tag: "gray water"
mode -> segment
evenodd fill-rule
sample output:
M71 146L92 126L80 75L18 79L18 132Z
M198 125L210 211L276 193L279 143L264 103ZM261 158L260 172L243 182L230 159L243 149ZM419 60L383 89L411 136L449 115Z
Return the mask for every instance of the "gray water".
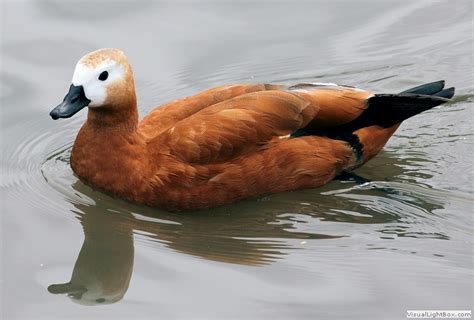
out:
M212 3L139 1L118 2L58 1L9 1L1 3L1 223L1 319L227 319L405 319L407 309L473 309L473 99L473 6L471 1L412 1L218 2ZM405 122L378 157L356 172L370 182L334 181L321 188L284 193L244 201L210 211L179 215L134 205L102 194L81 183L70 170L69 157L75 135L85 119L85 111L70 119L53 122L47 113L61 101L69 86L75 64L83 54L101 47L119 47L127 53L134 70L141 116L157 105L218 85L245 82L297 83L302 82L335 82L383 93L396 92L427 82L444 79L458 90L454 100Z

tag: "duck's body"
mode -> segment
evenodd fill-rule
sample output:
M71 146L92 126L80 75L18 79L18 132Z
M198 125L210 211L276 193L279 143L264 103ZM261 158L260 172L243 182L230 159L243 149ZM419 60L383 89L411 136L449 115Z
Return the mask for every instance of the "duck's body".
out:
M351 170L368 161L380 151L402 121L413 115L445 102L455 92L451 89L442 90L445 83L439 82L416 88L410 93L395 95L375 95L367 91L331 84L302 84L291 86L260 84L244 84L215 88L181 100L177 100L157 108L139 123L131 69L122 53L114 49L103 49L88 55L79 62L95 57L91 70L113 58L125 71L106 87L106 98L99 103L88 97L95 94L85 85L82 98L97 106L89 107L88 118L78 134L72 151L71 165L75 173L85 182L103 190L136 203L172 210L188 210L214 207L250 197L291 190L321 186L345 170ZM64 116L53 111L53 118ZM73 88L80 88L73 80Z

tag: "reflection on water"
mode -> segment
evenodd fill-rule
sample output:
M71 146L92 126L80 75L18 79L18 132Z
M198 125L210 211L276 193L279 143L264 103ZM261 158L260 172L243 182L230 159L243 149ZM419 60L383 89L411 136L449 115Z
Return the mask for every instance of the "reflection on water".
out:
M113 214L108 213L94 207L87 207L87 211L79 218L84 230L84 242L77 258L70 281L66 283L49 285L48 291L54 294L66 294L75 302L86 305L114 303L122 299L128 288L133 269L134 251L132 229L125 219L116 219ZM78 211L82 207L78 205Z

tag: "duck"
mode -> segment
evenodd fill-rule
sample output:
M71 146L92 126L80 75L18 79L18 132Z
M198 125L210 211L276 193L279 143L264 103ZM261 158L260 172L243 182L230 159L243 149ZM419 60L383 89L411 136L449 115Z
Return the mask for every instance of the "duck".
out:
M443 80L424 84L396 94L378 94L350 86L331 83L308 83L288 84L251 83L223 85L157 106L140 121L139 116L132 68L124 52L114 48L105 48L88 53L77 62L68 92L61 103L50 112L51 119L68 118L87 107L87 119L78 132L71 151L70 166L80 180L98 190L134 203L170 211L188 211L212 208L245 199L294 190L320 187L342 174L359 168L377 155L404 120L449 101L455 95L454 87L446 88Z

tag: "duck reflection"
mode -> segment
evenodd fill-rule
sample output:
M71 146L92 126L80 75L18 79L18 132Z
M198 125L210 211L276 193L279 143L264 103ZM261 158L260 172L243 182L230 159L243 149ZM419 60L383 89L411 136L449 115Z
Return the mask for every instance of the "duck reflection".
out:
M84 233L85 239L76 261L70 281L66 283L49 285L48 291L54 294L67 294L73 301L84 305L109 304L121 300L128 288L133 268L134 252L132 228L126 224L124 219L116 219L114 214L101 211L94 207L87 207L87 212L79 217Z
M297 244L307 239L331 239L350 236L351 227L343 229L350 234L340 234L340 227L336 233L330 229L331 224L321 226L319 231L303 232L299 231L310 219L356 224L380 224L382 236L390 233L399 236L427 236L410 230L404 218L410 213L405 210L422 210L429 213L443 207L422 194L418 197L407 197L402 190L391 187L371 188L367 189L351 187L365 184L369 181L350 176L343 181L335 181L321 188L273 195L270 199L250 200L212 210L189 213L170 213L131 204L102 194L77 181L72 185L74 193L94 199L95 205L73 202L76 215L83 227L85 239L73 269L71 279L68 283L50 285L47 290L54 294L65 294L75 302L85 305L100 305L114 303L123 298L129 286L134 263L134 235L146 235L138 241L151 241L160 243L175 251L213 261L252 266L262 266L284 257L291 249L300 248ZM391 163L388 180L394 180L405 170ZM399 228L392 228L400 224L405 225ZM363 176L371 178L369 172ZM391 154L384 154L389 159ZM399 206L400 202L408 205Z
M155 240L176 251L215 261L253 266L265 265L285 255L283 249L291 249L282 239L328 239L341 237L334 235L300 232L294 230L294 220L282 217L271 209L255 213L255 207L245 203L232 211L228 208L220 208L203 212L173 214L131 204L102 195L94 198L95 206L81 203L73 203L78 218L83 227L85 239L73 269L71 280L66 283L49 285L48 292L55 294L65 294L74 302L85 305L111 304L122 299L128 288L133 268L134 256L134 234L146 234L147 240ZM78 181L73 186L77 194L98 195L87 186Z

